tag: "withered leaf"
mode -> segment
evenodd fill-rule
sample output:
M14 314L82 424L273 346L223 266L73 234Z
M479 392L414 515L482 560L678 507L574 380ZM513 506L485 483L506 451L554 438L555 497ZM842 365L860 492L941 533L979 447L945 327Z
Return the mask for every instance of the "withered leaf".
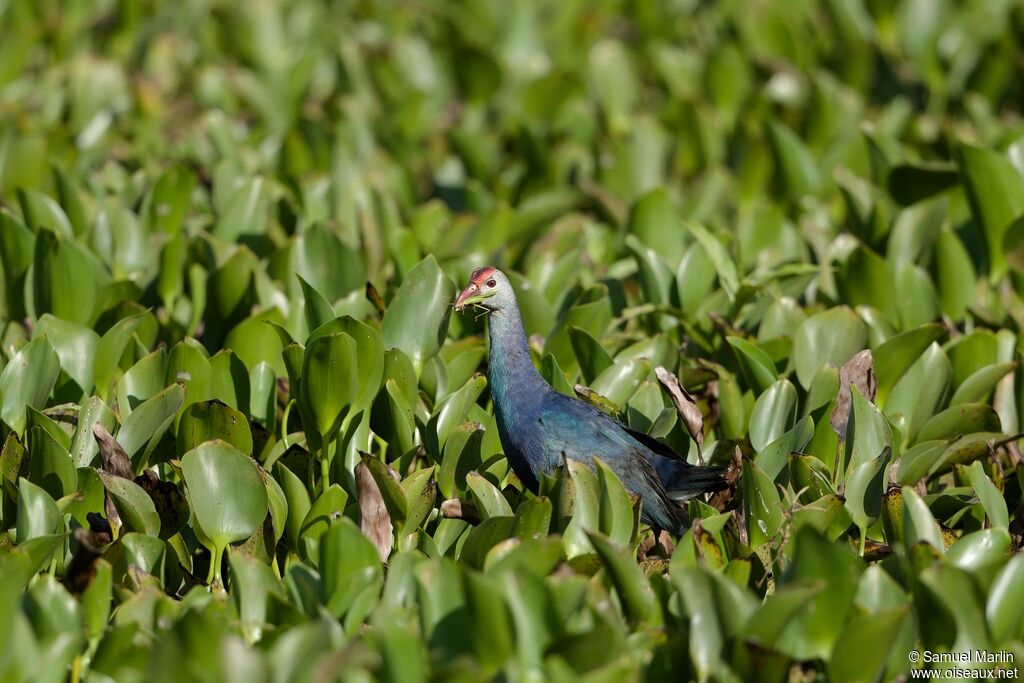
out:
M840 383L835 405L830 422L833 429L841 439L845 437L851 406L851 399L850 386L856 386L862 395L870 401L874 401L877 385L873 367L873 356L868 348L851 357L840 369L839 374Z
M131 461L123 448L114 438L101 422L95 422L92 430L100 451L102 463L102 469L106 472L127 479L134 480L135 477Z
M386 561L392 550L394 539L391 519L378 486L371 473L364 463L360 462L356 465L355 472L358 500L361 517L360 529L373 543L382 562Z
M676 375L660 365L654 370L659 381L668 393L687 430L698 446L698 453L702 453L704 438L703 432L704 424L704 418L693 397L685 389Z
M189 510L186 498L178 486L171 482L159 479L152 470L147 469L142 474L135 478L135 482L150 496L161 521L160 538L169 538L179 531L187 522L189 515Z

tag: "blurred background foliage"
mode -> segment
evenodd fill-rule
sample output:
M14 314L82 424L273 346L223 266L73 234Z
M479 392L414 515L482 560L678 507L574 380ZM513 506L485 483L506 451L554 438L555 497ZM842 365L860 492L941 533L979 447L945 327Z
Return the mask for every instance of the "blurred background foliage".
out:
M1020 330L1024 322L1024 130L1020 116L1024 8L1013 0L906 0L450 2L0 0L0 362L0 575L0 678L13 681L546 680L896 680L910 670L909 650L1005 650L1023 657L1020 431L1024 407ZM578 393L693 460L732 466L730 491L689 505L694 527L680 539L654 538L613 473L572 466L531 495L509 473L490 411L483 321L449 314L455 290L482 263L510 273L541 372L558 390Z

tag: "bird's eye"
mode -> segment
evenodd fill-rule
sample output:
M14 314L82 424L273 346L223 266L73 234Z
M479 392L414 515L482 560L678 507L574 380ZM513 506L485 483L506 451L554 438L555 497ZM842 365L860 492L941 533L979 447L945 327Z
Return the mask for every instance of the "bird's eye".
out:
M492 288L496 286L496 281L495 279L491 279L486 282L487 286Z

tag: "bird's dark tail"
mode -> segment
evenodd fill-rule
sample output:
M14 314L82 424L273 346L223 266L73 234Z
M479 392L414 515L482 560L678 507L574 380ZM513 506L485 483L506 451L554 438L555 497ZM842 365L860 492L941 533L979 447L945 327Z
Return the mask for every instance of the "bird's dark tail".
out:
M698 496L703 493L722 490L729 487L724 478L725 468L692 465L682 460L672 460L665 458L660 458L655 464L655 468L667 491L669 498L678 502L684 502Z

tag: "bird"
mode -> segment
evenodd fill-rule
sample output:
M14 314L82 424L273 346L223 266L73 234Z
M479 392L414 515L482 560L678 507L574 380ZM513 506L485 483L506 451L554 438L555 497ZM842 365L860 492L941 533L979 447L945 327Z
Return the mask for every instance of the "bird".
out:
M557 391L546 382L533 364L515 293L508 277L497 268L486 266L473 270L467 285L457 296L454 307L460 314L471 307L486 315L489 340L488 379L499 436L511 468L526 488L537 493L542 474L552 474L570 458L592 467L595 455L612 469L627 489L641 497L641 520L652 527L679 535L689 527L689 518L682 503L701 494L727 488L722 469L691 464L652 436L635 430L585 402Z

